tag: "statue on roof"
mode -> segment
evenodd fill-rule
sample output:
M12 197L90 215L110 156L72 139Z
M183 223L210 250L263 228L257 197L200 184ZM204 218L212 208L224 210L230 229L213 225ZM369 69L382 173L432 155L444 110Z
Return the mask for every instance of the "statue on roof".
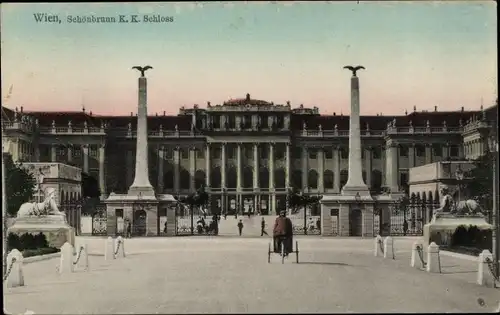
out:
M130 133L132 129L132 125L129 121L128 126L128 130Z
M87 123L88 122L84 121L84 129L87 129L88 127Z
M303 130L307 130L307 127L306 122L303 122Z
M55 128L55 120L53 120L52 123L52 128Z
M131 68L134 69L135 69L141 72L141 77L145 77L145 71L150 70L148 69L153 69L153 67L152 67L148 65L149 66L140 67L142 66L135 66Z

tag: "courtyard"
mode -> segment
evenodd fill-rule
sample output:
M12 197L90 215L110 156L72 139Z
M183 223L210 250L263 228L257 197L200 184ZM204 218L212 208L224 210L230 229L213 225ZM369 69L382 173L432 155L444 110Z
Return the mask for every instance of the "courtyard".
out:
M473 261L443 254L441 258L442 274L431 274L409 267L411 245L416 238L408 237L395 238L395 261L373 256L373 239L349 238L325 238L308 236L294 238L299 242L300 264L296 264L294 255L282 265L279 256L272 256L270 265L267 261L268 238L208 237L144 238L127 239L125 245L127 258L110 261L103 260L104 238L85 237L89 250L90 270L58 275L55 271L59 258L24 264L25 287L4 289L4 308L7 313L16 314L32 311L36 314L62 314L203 313L264 313L423 312L492 312L500 301L500 290L482 287L475 284L477 264ZM485 304L480 306L477 299L483 299Z

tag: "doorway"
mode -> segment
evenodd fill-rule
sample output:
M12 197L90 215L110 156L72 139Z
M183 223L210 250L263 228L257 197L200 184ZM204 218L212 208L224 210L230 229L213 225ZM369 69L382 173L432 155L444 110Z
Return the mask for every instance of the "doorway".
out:
M356 208L351 210L349 214L349 235L352 236L362 236L362 213L360 209Z

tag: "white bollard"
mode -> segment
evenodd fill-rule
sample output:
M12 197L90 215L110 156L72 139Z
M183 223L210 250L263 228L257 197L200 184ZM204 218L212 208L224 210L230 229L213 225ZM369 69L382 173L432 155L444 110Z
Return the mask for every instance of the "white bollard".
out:
M126 257L125 252L124 243L124 239L120 236L118 236L116 240L116 243L115 258L121 257L124 258Z
M495 287L495 279L489 267L489 264L493 263L493 258L492 253L488 250L483 250L480 254L478 258L478 267L477 280L477 284L488 287L493 288Z
M4 277L4 284L6 280L7 287L13 287L24 286L23 260L23 256L21 252L17 249L13 249L7 256L7 267L6 274Z
M89 269L89 261L87 244L85 242L81 242L76 248L75 267L77 269L82 269L88 271Z
M60 248L61 252L60 261L58 270L60 274L67 273L72 273L74 270L73 257L74 251L73 246L69 243L67 242L63 244L64 245Z
M376 257L383 256L383 247L382 242L383 244L382 237L379 235L378 234L375 238L374 249L374 256Z
M383 258L395 259L394 252L393 240L392 237L388 236L384 239L383 245L384 247L383 255L384 254Z
M425 268L425 264L423 261L424 258L423 245L421 241L415 241L412 246L412 252L410 266L417 269L421 269Z
M426 270L427 272L434 273L440 273L441 271L440 261L439 250L439 246L434 242L432 242L428 247L427 255Z
M105 245L104 252L105 260L110 260L115 258L114 251L115 246L115 242L113 238L112 237L108 237L105 241Z

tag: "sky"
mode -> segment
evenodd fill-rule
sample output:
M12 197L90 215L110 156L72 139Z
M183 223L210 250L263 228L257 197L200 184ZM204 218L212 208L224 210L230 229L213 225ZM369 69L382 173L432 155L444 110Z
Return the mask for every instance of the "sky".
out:
M346 65L362 65L367 69L359 71L361 112L365 115L386 114L404 114L405 110L434 110L435 105L440 110L479 109L482 102L486 108L497 100L497 40L496 3L492 1L451 2L353 2L291 2L150 3L71 3L29 4L15 3L1 5L1 79L3 105L12 108L21 106L30 111L80 111L82 106L96 114L129 115L137 110L137 79L140 73L130 68L137 65L150 65L154 68L146 73L148 80L148 113L177 114L180 107L206 106L207 101L217 105L232 98L244 98L248 92L252 98L282 104L290 101L292 106L319 107L321 114L350 113L350 71L342 69ZM116 23L69 23L68 17L115 17ZM37 22L35 17L44 13L58 16L60 23ZM173 22L153 23L143 21L143 15L173 18ZM119 15L125 15L129 23L119 23ZM131 15L138 15L139 23L131 23Z

